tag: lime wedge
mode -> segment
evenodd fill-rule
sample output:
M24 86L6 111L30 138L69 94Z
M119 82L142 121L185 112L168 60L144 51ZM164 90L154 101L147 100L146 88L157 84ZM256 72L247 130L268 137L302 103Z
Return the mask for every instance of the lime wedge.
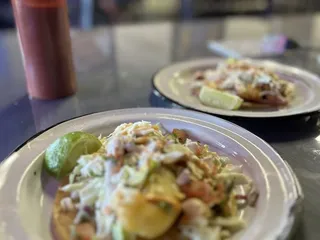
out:
M93 153L99 150L102 144L99 139L95 136L87 133L81 132L71 132L59 138L52 143L46 150L45 155L44 166L49 173L55 177L60 178L65 176L70 173L75 166L79 157L82 155L89 154Z
M230 110L234 110L239 109L243 102L243 99L235 95L233 95L229 93L221 91L205 86L203 86L200 91L199 97L201 102L206 105L213 107Z

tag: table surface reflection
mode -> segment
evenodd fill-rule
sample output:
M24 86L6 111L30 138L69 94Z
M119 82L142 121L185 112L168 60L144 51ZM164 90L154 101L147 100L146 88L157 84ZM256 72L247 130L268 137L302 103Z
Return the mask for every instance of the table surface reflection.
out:
M289 16L277 16L265 18L247 17L228 18L216 20L204 20L193 22L176 23L172 22L164 22L133 25L122 25L110 27L98 27L86 31L74 29L71 34L73 43L74 61L77 70L78 88L77 94L68 98L52 101L41 101L29 99L26 93L22 63L15 31L0 31L0 126L0 160L4 158L19 145L38 132L64 120L93 112L124 108L156 106L171 107L178 107L163 99L156 92L152 94L151 77L158 69L173 62L196 58L214 56L207 48L207 41L213 39L234 39L260 37L266 34L282 33L296 40L304 46L312 46L317 49L320 45L320 15L312 15L306 16L293 15ZM299 119L284 119L267 124L248 121L229 119L252 130L269 142L292 167L301 182L305 194L304 211L303 221L298 228L294 239L305 239L312 240L320 239L320 230L318 222L320 218L320 141L317 114ZM273 59L278 61L308 69L320 74L317 51L304 51L300 50L289 52ZM287 123L291 123L292 127L284 129Z

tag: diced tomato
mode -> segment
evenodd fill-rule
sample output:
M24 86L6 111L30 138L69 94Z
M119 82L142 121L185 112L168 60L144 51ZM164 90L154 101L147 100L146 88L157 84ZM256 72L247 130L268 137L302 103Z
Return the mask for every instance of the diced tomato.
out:
M110 215L112 213L112 209L111 208L107 206L105 209L105 213L108 215Z
M175 137L177 137L180 143L185 143L187 138L188 138L188 133L187 135L186 131L179 129L173 129L173 131L172 132Z
M224 192L224 188L223 184L218 184L215 191L211 185L205 182L201 181L194 181L190 183L182 186L181 187L182 192L186 194L187 198L193 198L193 197L201 199L204 202L208 204L220 203L224 198L225 194Z

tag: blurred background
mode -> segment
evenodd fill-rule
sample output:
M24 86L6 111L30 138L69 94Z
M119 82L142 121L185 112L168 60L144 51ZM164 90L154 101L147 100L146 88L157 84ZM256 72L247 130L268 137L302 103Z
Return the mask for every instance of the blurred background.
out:
M234 15L258 15L279 14L308 13L315 12L320 10L320 0L67 0L69 7L69 14L71 23L73 27L88 28L102 24L153 21L169 19L172 20L183 20L199 18L220 17ZM14 28L14 21L10 0L0 0L0 28Z

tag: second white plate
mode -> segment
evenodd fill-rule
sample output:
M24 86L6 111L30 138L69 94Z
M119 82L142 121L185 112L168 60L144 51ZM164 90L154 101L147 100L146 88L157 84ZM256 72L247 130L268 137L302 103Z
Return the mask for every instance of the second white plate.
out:
M290 116L311 113L320 110L320 95L318 94L320 91L320 80L318 76L304 70L293 67L270 61L262 60L250 60L254 65L263 66L279 74L282 78L292 82L296 85L296 96L292 103L288 107L281 109L258 109L236 110L234 111L215 108L203 105L198 98L191 95L190 87L190 83L192 80L192 76L195 71L202 70L209 68L213 68L217 63L225 60L218 58L211 58L207 59L188 61L174 64L160 70L153 78L153 84L156 90L162 95L173 102L190 109L223 116L231 116L257 118L269 118Z

